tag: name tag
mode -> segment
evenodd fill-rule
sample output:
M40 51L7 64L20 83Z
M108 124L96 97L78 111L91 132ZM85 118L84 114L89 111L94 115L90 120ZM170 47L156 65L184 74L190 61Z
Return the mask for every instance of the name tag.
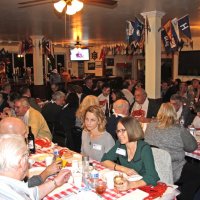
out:
M100 150L102 149L102 145L97 144L93 144L93 149L101 151Z
M126 151L124 149L118 148L117 147L116 153L123 156L126 156Z

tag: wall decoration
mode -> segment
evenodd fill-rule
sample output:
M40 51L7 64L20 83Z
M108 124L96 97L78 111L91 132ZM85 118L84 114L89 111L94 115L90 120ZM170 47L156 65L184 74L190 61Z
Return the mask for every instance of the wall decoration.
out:
M95 70L95 62L89 62L88 65L88 70Z
M92 59L95 60L97 59L98 55L98 53L94 51L93 51L91 55L92 55Z
M106 58L106 62L107 66L114 66L114 58Z

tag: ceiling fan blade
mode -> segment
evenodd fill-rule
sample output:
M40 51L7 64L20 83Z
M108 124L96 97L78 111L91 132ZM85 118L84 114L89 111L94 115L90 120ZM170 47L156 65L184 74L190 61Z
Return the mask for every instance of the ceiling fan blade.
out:
M37 6L51 3L53 2L48 0L47 2L43 2L32 4L19 6L18 8L24 8Z
M112 6L117 4L117 1L113 0L82 0L84 3L89 4L99 4L108 5Z
M46 1L48 0L31 0L29 1L19 2L18 4L22 5L36 3Z

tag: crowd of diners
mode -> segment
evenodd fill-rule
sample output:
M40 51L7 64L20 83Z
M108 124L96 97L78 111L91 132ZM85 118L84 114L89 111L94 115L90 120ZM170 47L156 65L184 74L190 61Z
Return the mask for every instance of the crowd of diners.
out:
M0 130L0 197L8 198L7 190L16 197L10 199L25 199L26 194L34 199L42 198L56 187L61 185L68 180L70 175L69 171L59 172L60 168L60 163L54 163L38 176L28 180L28 187L21 183L25 176L28 168L27 159L27 151L24 137L28 137L24 126L31 126L35 138L47 138L54 141L56 134L55 127L59 124L65 131L67 140L66 147L83 154L102 163L102 165L112 170L116 170L127 174L128 175L138 174L143 177L141 180L127 183L124 189L137 188L141 186L150 185L155 186L160 179L156 170L151 147L159 148L167 151L171 155L174 183L179 186L180 194L176 199L198 199L200 191L200 165L185 161L185 152L192 152L197 149L198 145L196 140L193 135L189 132L189 127L200 128L200 106L199 101L200 89L199 80L195 79L189 83L183 82L177 79L172 83L162 82L161 87L162 98L158 99L150 99L144 88L137 81L129 79L123 81L122 88L117 88L107 82L98 81L94 87L92 77L86 77L84 85L69 85L64 91L60 89L58 84L54 83L51 84L52 93L51 97L48 101L38 104L31 94L30 90L27 86L23 86L19 91L13 91L9 83L4 85L0 94L0 109L1 113ZM58 174L53 181L45 181L48 176L57 173ZM82 131L78 139L75 135L77 130ZM13 184L19 186L19 190L10 186ZM143 124L147 124L146 129L143 128Z

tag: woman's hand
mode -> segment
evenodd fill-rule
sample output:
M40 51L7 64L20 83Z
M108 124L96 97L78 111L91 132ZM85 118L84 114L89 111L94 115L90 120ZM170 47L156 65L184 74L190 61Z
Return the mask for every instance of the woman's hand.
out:
M119 169L121 172L125 173L129 176L139 174L133 169L122 166L120 166Z

